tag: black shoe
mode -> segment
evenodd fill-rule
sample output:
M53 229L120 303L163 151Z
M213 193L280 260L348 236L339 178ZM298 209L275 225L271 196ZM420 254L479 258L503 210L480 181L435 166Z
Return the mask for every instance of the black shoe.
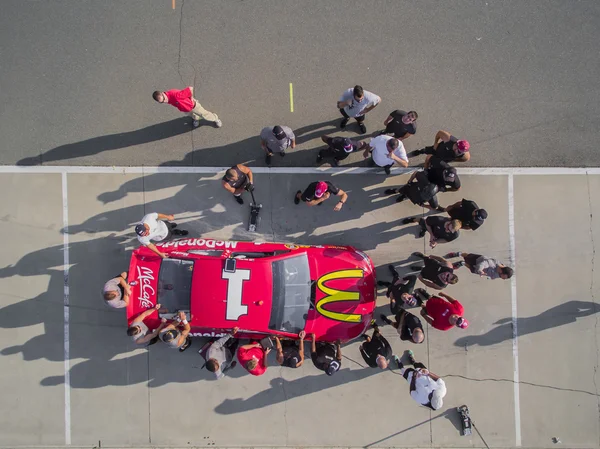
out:
M414 271L420 271L425 267L418 265L412 265L414 266L410 266L410 269Z
M465 265L465 262L463 261L458 261L453 264L453 269L457 269Z
M377 281L377 285L380 286L384 287L388 287L392 285L390 282L384 281Z
M272 165L271 164L272 156L272 154L268 153L265 158L265 161L268 166Z
M418 288L413 291L413 295L417 300L419 303L419 305L423 304L426 300L428 300L430 296L428 292L424 289L422 288Z
M406 198L406 196L404 195L400 195L396 200L397 203L404 201Z
M316 162L318 163L322 162L323 158L320 152L319 152L317 156Z
M364 123L358 123L358 124L361 134L365 134L367 132L366 125L365 127Z
M419 150L415 150L409 154L411 155L409 156L417 156L423 154L425 150L423 149Z
M382 314L380 316L381 320L385 322L386 324L391 325L393 323L386 315Z
M391 170L390 167L387 166L385 167L384 168L386 175L390 175L391 174Z
M234 196L235 200L240 204L244 204L244 202L241 196Z
M331 163L332 166L337 167L339 166L339 163L337 159L333 159Z
M388 265L388 270L389 270L393 277L397 277L398 275L397 271L393 265L391 264Z
M424 237L427 232L427 229L423 227L421 227L421 228L418 235L420 239L421 238Z
M171 230L177 228L178 224L177 226L177 223L173 222L170 222L170 226Z
M343 118L340 124L340 128L343 129L345 128L349 120L349 118Z
M409 217L402 220L402 224L407 224L416 222L415 221L415 217Z
M394 354L393 358L396 363L398 369L402 369L403 367L403 365L399 357L395 355Z
M279 153L281 157L285 157L286 154L285 151L280 151L280 153Z
M303 193L299 190L296 193L294 200L294 202L297 206L299 204L300 200L299 194Z
M422 258L420 259L425 259L425 255L423 253L419 252L413 252L411 255L415 257Z
M390 195L399 193L399 189L395 188L389 188L391 189L387 189L383 192L387 195Z
M182 230L176 229L178 230L173 230L172 233L174 235L181 236L185 236L189 234L190 233L186 230Z

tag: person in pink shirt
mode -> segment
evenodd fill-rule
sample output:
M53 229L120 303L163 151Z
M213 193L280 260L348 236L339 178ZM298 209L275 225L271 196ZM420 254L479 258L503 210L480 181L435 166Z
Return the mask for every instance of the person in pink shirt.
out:
M222 123L216 114L204 109L197 99L194 98L193 93L193 87L190 86L182 90L177 90L175 89L163 92L161 91L157 91L153 92L153 96L154 100L160 103L167 103L175 107L181 111L193 117L193 124L194 128L198 127L199 125L200 118L214 123L217 128L221 127Z

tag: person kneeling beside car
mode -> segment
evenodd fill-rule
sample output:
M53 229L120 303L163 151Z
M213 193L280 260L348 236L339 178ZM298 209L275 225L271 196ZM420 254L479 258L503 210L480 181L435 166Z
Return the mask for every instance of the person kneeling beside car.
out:
M171 323L162 329L159 335L161 340L171 348L178 348L180 352L184 351L191 345L191 337L188 336L191 329L184 312L180 311L178 315L178 324Z

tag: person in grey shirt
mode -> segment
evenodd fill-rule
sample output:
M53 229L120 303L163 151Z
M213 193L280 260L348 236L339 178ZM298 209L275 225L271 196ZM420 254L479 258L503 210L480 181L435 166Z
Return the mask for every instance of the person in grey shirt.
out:
M231 333L222 337L218 340L211 344L206 354L206 366L207 370L215 374L216 379L220 379L225 376L225 372L235 367L236 363L233 359L233 355L235 352L239 341L233 337L238 332L239 328L235 327L231 332Z
M462 257L464 260L453 263L453 268L456 269L464 265L474 274L478 274L482 277L487 277L492 280L500 278L505 280L510 279L513 275L513 269L500 263L495 259L487 257L482 255L470 253L450 252L445 257L447 258Z
M131 289L129 285L126 281L128 274L127 272L123 272L118 276L106 282L103 288L103 296L106 305L113 308L124 308L128 306L131 293Z
M350 118L355 118L362 134L366 134L366 127L364 123L365 114L372 110L381 102L381 98L377 95L371 92L364 90L361 85L357 85L353 88L349 88L342 94L337 103L340 112L344 117L340 124L341 130L345 128Z
M144 322L145 319L155 312L158 312L161 306L160 304L156 304L154 308L148 309L141 313L132 320L127 330L127 334L137 345L146 346L150 346L158 341L158 335L166 325L166 320L163 318L158 328L150 332L148 327Z
M276 150L283 158L285 155L285 150L288 148L294 149L296 145L295 136L290 127L277 125L276 126L263 128L260 134L261 147L266 151L266 157L265 161L267 165L271 165L271 157Z
M187 320L186 315L183 311L179 311L177 319L172 321L161 330L158 337L170 348L178 348L180 352L184 351L191 345L191 338L189 334L191 330L191 326Z

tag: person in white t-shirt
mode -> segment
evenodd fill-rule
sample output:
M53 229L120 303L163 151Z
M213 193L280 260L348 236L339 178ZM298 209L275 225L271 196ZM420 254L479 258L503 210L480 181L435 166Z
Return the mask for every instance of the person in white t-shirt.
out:
M157 249L157 248L152 242L160 242L168 240L174 235L179 236L183 236L188 235L188 231L184 230L176 229L177 223L172 222L175 216L156 213L149 213L143 217L139 224L136 224L135 231L141 244L147 247L162 258L167 258L168 256Z
M361 85L357 85L353 88L347 89L341 96L337 103L340 112L344 117L340 124L340 128L344 129L346 126L350 118L355 118L362 134L366 134L366 127L364 124L365 114L372 110L381 102L381 98L377 95L371 92L364 90Z
M408 158L402 142L393 137L385 135L381 135L371 139L363 154L364 158L366 158L370 155L372 156L371 165L376 165L385 168L385 173L389 175L391 172L391 167L396 163L402 167L408 167Z
M413 352L409 349L408 356L411 364L415 368L405 368L399 359L394 357L401 374L406 379L410 386L410 396L418 403L433 410L439 410L443 405L443 398L447 392L444 380L427 369L424 364L415 361Z

